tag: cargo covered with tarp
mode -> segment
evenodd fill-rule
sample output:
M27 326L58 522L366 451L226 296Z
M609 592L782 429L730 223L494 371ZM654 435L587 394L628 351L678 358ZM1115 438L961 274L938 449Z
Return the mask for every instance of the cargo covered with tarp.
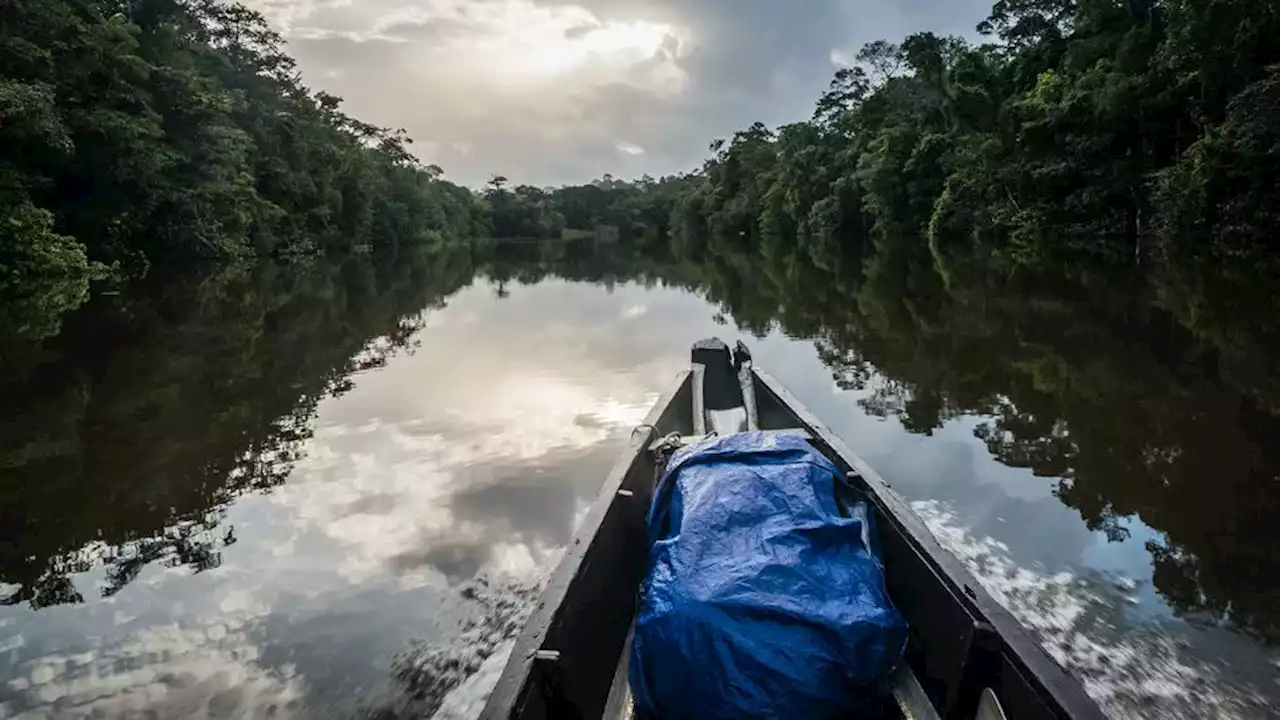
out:
M751 432L704 440L675 452L660 481L648 516L649 554L628 674L640 717L681 718L805 718L850 717L874 705L901 659L907 638L907 625L887 595L871 509L849 491L840 470L802 438Z

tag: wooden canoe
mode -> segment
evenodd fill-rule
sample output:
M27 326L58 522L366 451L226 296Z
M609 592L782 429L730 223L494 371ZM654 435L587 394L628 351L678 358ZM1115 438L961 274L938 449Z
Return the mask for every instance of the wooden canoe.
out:
M993 600L954 556L943 549L905 501L765 371L755 368L741 343L735 354L717 339L694 345L692 367L681 375L670 392L660 399L604 482L602 490L534 610L481 717L491 720L631 717L632 711L626 677L628 646L648 550L645 521L662 461L656 448L674 434L693 442L723 422L728 408L739 428L802 434L841 469L872 502L876 511L889 592L912 628L905 665L895 677L892 695L874 713L885 717L1038 720L1092 719L1104 716L1079 683L1052 660L1007 611Z

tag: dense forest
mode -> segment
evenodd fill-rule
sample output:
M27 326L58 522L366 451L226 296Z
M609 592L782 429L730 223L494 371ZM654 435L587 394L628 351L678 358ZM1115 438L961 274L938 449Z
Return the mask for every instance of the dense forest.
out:
M339 98L307 88L281 42L258 13L216 0L45 0L0 4L0 295L19 298L53 284L52 303L81 300L83 286L62 284L113 265L135 272L150 264L215 259L393 250L482 232L473 192L442 180L439 167L424 167L412 154L405 133L371 126L342 113Z
M1280 29L1280 8L1270 2L1161 0L1000 0L979 29L994 41L984 46L922 32L895 44L882 41L864 47L853 66L841 69L817 104L812 119L773 130L757 124L711 146L713 154L699 171L685 176L627 183L607 178L590 186L546 192L531 188L504 189L499 177L486 194L495 201L495 227L517 234L549 235L595 222L616 226L623 236L661 238L690 253L746 250L772 256L800 251L821 259L834 245L874 262L892 246L915 244L944 279L979 267L1002 276L1047 271L1086 283L1096 271L1154 275L1190 260L1218 260L1223 277L1276 269L1270 240L1277 218L1271 203L1280 175L1280 47L1271 40Z

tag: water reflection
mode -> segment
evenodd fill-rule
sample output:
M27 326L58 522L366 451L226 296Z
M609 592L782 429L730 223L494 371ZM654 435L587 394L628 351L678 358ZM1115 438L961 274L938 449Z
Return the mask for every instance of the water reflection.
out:
M616 246L547 243L461 249L380 268L357 260L336 266L228 270L122 289L61 318L62 329L5 342L0 428L0 653L5 711L73 717L150 710L165 718L196 714L466 716L477 708L497 668L521 606L572 534L631 428L684 364L687 344L706 335L748 336L758 358L911 500L935 531L1115 715L1256 717L1270 714L1280 692L1275 531L1277 422L1255 373L1242 384L1210 362L1214 352L1153 311L1118 311L1036 290L944 284L914 263L883 257L858 278L846 258L749 260L723 252L696 258L647 258ZM456 657L460 644L484 650L461 664L479 674L442 678L430 658Z
M644 288L621 288L604 303L597 287L559 282L512 290L512 301L497 302L494 282L454 293L473 279L471 266L464 273L434 278L429 265L384 278L352 267L306 269L301 279L272 269L190 279L183 287L143 287L101 298L67 319L64 333L4 391L20 412L7 419L5 461L7 564L1 565L9 608L4 615L7 710L63 715L124 714L143 707L174 718L200 712L350 713L383 706L391 660L411 636L426 640L455 631L468 611L455 590L477 575L535 578L569 539L621 445L680 366L680 351L657 341L661 325L637 333L633 351L618 350L608 334L618 323L684 315L702 302L677 292L651 309ZM72 415L48 403L48 397L80 399ZM56 452L30 451L63 430Z
M267 611L274 607L270 589L287 587L288 575L267 576L264 562L283 554L278 524L257 493L288 481L309 442L321 398L342 396L353 373L383 365L416 331L415 314L471 279L469 274L433 283L432 266L407 264L393 270L350 264L335 267L224 269L104 295L63 320L63 332L42 343L6 342L6 368L0 394L4 398L0 567L8 609L3 615L8 708L71 716L93 712L115 717L146 706L167 717L232 708L285 709L299 704L305 684L290 662L267 663Z

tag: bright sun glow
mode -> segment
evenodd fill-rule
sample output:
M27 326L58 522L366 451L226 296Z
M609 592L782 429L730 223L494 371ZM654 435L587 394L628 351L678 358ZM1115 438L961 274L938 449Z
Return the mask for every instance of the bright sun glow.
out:
M697 52L701 39L682 19L683 3L661 3L661 15L603 16L584 0L244 0L263 13L296 49L304 76L348 100L347 111L389 125L406 126L419 142L413 149L424 162L438 162L451 171L457 166L522 168L523 158L539 154L541 142L614 149L615 157L634 170L643 167L658 151L650 138L651 128L620 108L652 107L690 92L692 82L686 64ZM521 143L499 161L487 156L506 153L505 139L518 137ZM578 163L576 156L564 158L562 163Z
M571 81L582 85L616 81L623 77L656 90L677 91L683 88L683 74L674 61L687 42L678 28L649 21L603 22L583 8L572 6L540 6L524 0L476 4L466 11L466 19L472 25L466 53L474 60L473 71L484 75L501 85L544 85L549 82Z
M609 24L584 30L574 37L568 37L564 31L524 35L521 46L514 47L510 57L513 69L546 76L560 75L596 62L633 64L651 58L660 50L671 29L662 25L644 22Z
M584 86L623 82L664 94L682 91L687 82L678 60L691 50L691 37L683 27L648 20L604 21L582 6L541 4L532 0L384 0L357 5L346 2L304 2L300 0L251 0L290 36L309 38L339 37L359 41L373 41L403 45L419 60L418 74L431 77L436 88L452 79L463 84L512 89ZM345 11L341 23L331 17L336 8Z

